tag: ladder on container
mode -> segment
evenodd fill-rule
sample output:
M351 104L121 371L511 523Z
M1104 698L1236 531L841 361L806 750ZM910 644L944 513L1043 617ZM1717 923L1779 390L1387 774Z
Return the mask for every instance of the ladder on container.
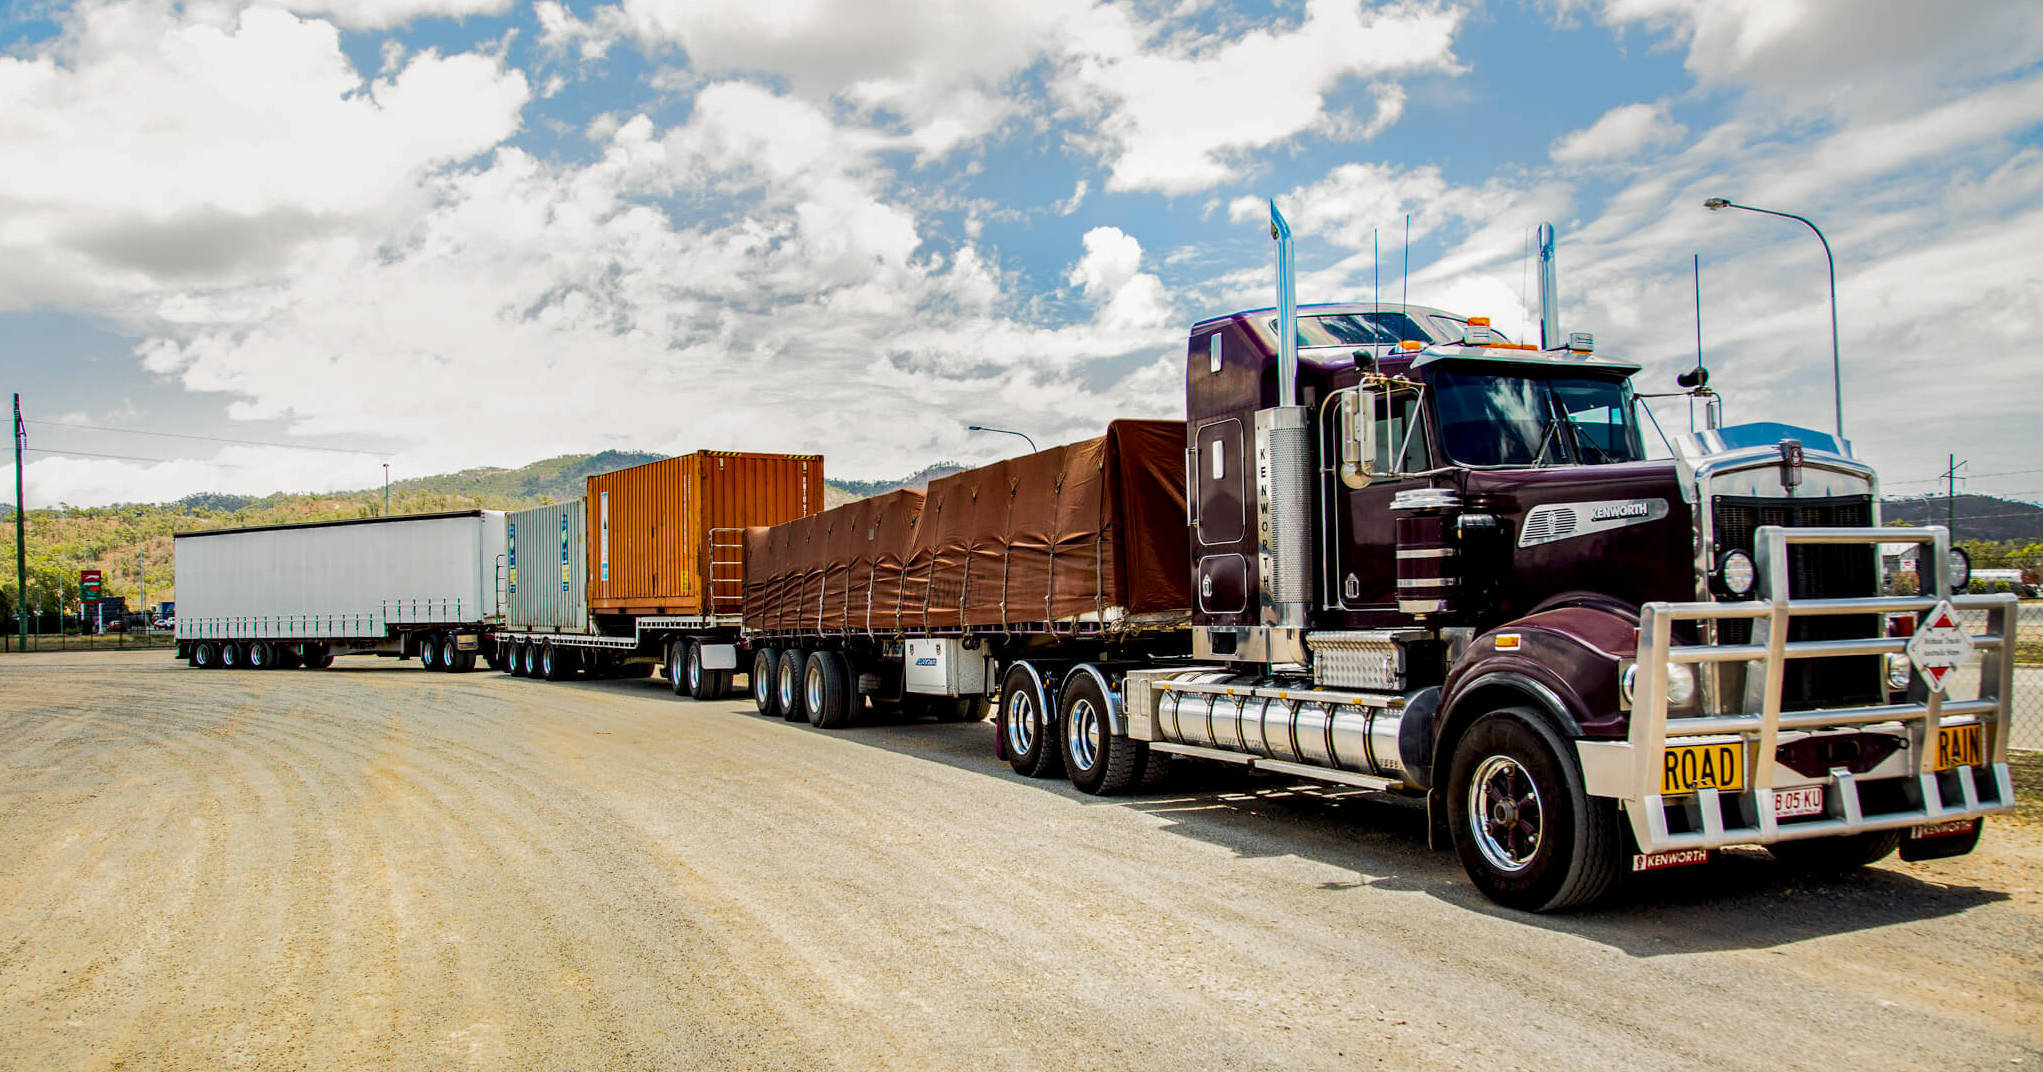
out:
M744 576L744 529L740 527L717 527L709 530L708 595L709 605L706 609L711 615L742 613Z

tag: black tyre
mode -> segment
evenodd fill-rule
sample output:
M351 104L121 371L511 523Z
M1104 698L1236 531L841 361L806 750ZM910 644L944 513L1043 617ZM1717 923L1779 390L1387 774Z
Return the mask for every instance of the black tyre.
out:
M721 689L718 671L708 670L703 666L701 644L691 641L686 643L683 667L684 682L689 696L697 701L707 701L721 698Z
M524 651L526 644L521 640L513 639L506 642L505 646L507 670L513 677L523 677L527 676Z
M801 685L801 676L806 657L800 649L787 649L776 661L774 677L777 707L785 721L805 721L808 716L803 703L803 691Z
M504 672L509 669L509 662L505 655L505 645L494 638L483 638L481 648L483 660L491 671Z
M686 641L675 641L666 646L666 683L677 696L686 696L688 692L688 651L692 645Z
M1010 664L1002 679L996 724L1004 755L1012 768L1021 775L1034 778L1051 777L1063 773L1062 755L1050 694L1035 667L1023 661Z
M277 652L277 668L282 669L297 669L304 665L304 652L311 645L279 645Z
M268 641L253 641L247 647L247 665L250 670L268 670L277 668L278 662L276 647Z
M1767 845L1769 853L1789 868L1811 875L1841 875L1868 866L1894 853L1901 843L1904 833L1901 829L1888 830L1779 842Z
M729 698L733 693L733 685L734 671L729 669L706 670L705 674L710 692L703 698L716 700Z
M818 650L809 654L805 662L803 682L804 709L811 724L823 729L838 729L850 724L859 697L850 686L848 668L842 654L832 650Z
M1449 821L1456 849L1471 880L1486 897L1504 906L1529 911L1558 911L1590 905L1609 891L1618 876L1624 840L1616 801L1587 796L1567 743L1537 714L1526 708L1507 708L1482 716L1459 740L1451 761L1448 788Z
M335 659L329 644L307 644L303 656L303 665L309 669L325 669L330 667Z
M238 642L225 642L220 645L218 664L222 669L234 670L243 669L247 664L246 649Z
M437 637L431 634L427 634L420 637L417 644L417 655L422 669L429 671L435 671L439 670L440 649Z
M540 648L536 642L530 640L526 640L519 643L519 660L522 672L521 676L531 679L539 676L538 656Z
M475 668L476 660L476 651L455 651L446 658L449 672L466 673L471 671Z
M771 717L780 715L776 684L778 650L770 647L761 647L755 651L750 678L750 685L756 710L760 715Z
M1067 678L1062 693L1058 720L1065 768L1072 784L1083 792L1104 795L1124 793L1133 786L1144 769L1148 752L1146 744L1113 734L1109 719L1109 699L1092 673L1076 673Z
M193 668L203 669L216 669L219 664L219 648L213 642L207 641L195 642L191 649L190 664Z
M543 644L538 657L539 674L544 680L556 682L566 680L573 676L573 651L551 643Z

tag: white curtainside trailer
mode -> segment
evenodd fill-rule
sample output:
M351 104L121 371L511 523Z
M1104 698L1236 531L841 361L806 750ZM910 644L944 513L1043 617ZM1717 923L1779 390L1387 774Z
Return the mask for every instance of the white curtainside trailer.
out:
M426 669L464 671L473 668L483 633L501 621L505 586L505 516L501 511L473 511L185 533L174 538L178 592L178 655L197 668L328 666L336 654L417 655Z

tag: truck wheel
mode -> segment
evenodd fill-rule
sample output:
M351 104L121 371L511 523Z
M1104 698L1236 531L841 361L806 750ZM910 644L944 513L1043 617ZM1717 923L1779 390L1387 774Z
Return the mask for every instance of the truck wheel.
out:
M1066 679L1059 716L1064 763L1071 783L1085 793L1109 795L1127 792L1144 768L1148 750L1144 743L1113 734L1108 719L1109 701L1096 677L1089 673L1075 673Z
M493 637L486 637L481 642L482 659L490 670L500 672L506 671L508 667L508 661L505 657L505 645L499 642Z
M249 644L247 650L247 664L249 669L256 670L276 669L278 662L275 646L266 641L254 641Z
M540 675L545 681L556 682L567 679L570 675L568 664L568 653L560 647L550 642L541 647L539 658Z
M750 676L750 685L757 714L772 717L779 715L776 666L778 650L768 647L762 647L756 650Z
M513 639L506 642L506 658L508 672L515 677L527 677L527 670L525 659L525 641Z
M529 679L538 679L538 644L532 640L521 641L519 648L519 658L523 676Z
M304 652L311 645L279 645L277 652L277 666L281 669L295 669L304 665Z
M1832 876L1845 874L1872 864L1894 853L1900 845L1904 832L1898 829L1778 842L1765 846L1773 857L1791 869L1814 876Z
M801 684L802 668L805 662L805 654L800 649L789 648L776 659L775 678L776 704L783 718L791 722L803 721L808 717L804 708Z
M303 665L309 669L326 669L332 665L334 658L330 645L323 643L307 645L303 657Z
M238 642L222 642L219 651L219 666L223 669L234 670L243 669L247 662L245 649Z
M417 654L421 668L428 671L435 671L439 669L439 648L436 638L431 634L423 634L417 642Z
M199 641L192 646L189 663L192 667L200 669L215 669L218 665L218 647L209 641Z
M688 669L685 664L688 659L688 641L675 641L666 646L666 683L677 696L686 696L688 692Z
M683 667L686 688L689 696L698 701L709 701L719 698L720 690L716 672L705 669L702 664L701 644L691 641L686 643Z
M1483 716L1464 734L1454 751L1448 788L1449 821L1457 851L1471 880L1488 899L1505 906L1530 911L1558 911L1590 905L1610 889L1618 875L1623 839L1616 801L1587 796L1564 741L1536 713L1524 708L1506 708Z
M733 693L733 681L734 671L729 669L706 671L710 681L710 694L706 699L728 699Z
M455 651L448 658L450 672L459 673L467 673L474 669L476 661L476 653L472 651Z
M850 722L856 694L850 691L844 657L838 652L830 650L816 650L807 657L804 670L804 706L811 724L824 729L841 729Z
M1009 666L1001 682L997 728L1005 755L1012 769L1025 777L1046 778L1062 773L1061 750L1046 691L1037 672L1027 663L1017 662Z

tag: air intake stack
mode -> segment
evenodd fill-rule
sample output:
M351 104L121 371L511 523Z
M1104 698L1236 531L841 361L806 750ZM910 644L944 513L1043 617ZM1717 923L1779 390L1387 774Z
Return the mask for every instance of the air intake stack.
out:
M1312 517L1311 508L1312 445L1306 408L1298 403L1297 316L1291 230L1272 201L1270 219L1272 238L1277 242L1279 366L1276 406L1257 411L1254 418L1259 578L1259 617L1270 663L1303 662L1307 659L1304 638L1311 598Z
M1555 230L1551 222L1544 222L1538 229L1539 284L1541 349L1550 351L1569 347L1569 340L1562 335L1558 318L1557 282L1555 268Z

